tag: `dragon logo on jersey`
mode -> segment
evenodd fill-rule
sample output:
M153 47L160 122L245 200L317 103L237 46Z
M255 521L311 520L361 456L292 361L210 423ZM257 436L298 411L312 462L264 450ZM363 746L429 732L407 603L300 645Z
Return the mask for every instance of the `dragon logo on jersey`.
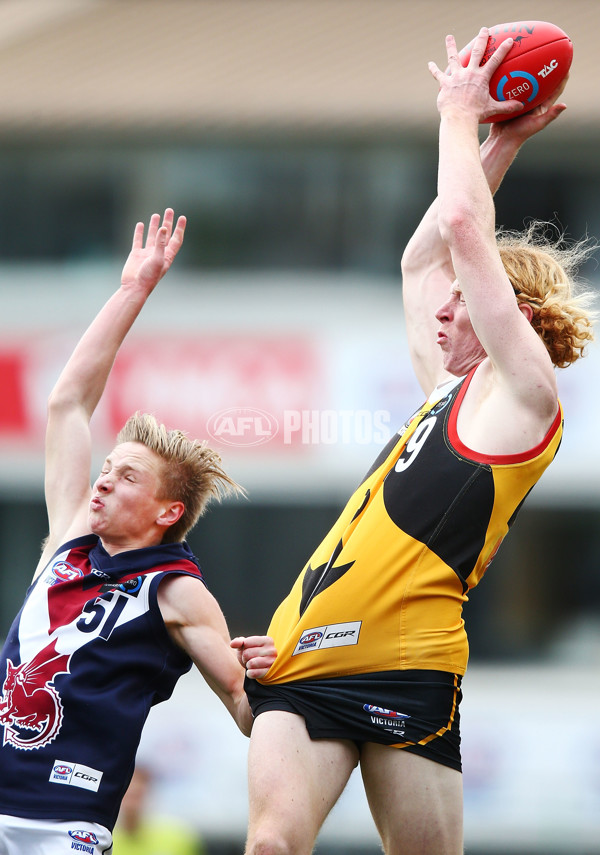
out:
M27 750L42 748L54 740L60 731L63 719L63 709L60 697L52 682L59 673L68 673L68 664L69 656L57 654L54 641L28 662L15 666L8 658L6 675L2 688L2 696L0 700L0 725L4 725L4 734L3 745L10 744L17 748Z

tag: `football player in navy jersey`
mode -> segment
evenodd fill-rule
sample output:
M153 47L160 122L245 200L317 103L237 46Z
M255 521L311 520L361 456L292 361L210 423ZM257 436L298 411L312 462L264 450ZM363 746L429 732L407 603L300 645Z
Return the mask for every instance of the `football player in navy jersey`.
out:
M499 103L490 96L489 80L512 45L510 38L481 66L489 34L484 28L475 40L467 69L462 67L453 37L447 39L448 73L429 65L439 85L438 106L440 116L438 196L421 221L403 256L403 291L410 357L427 400L379 456L277 610L269 628L279 655L266 676L246 685L255 716L249 755L249 824L246 855L310 855L323 822L359 764L369 805L386 855L463 855L459 703L469 650L461 609L469 591L480 581L527 494L554 457L563 431L554 368L574 363L593 336L587 300L572 290L578 264L590 254L582 243L564 249L535 234L497 236L493 195L522 144L564 112L559 93L525 116L518 101ZM486 141L479 145L479 123L501 111L509 121L492 124Z
M92 455L90 420L102 396L117 352L152 291L170 267L183 242L186 221L167 208L163 217L152 215L144 242L144 223L138 223L119 289L111 296L81 338L52 391L48 403L45 490L50 530L31 587L7 638L0 664L0 727L4 728L0 760L0 852L6 855L28 852L51 855L75 848L95 853L110 852L112 828L132 773L143 724L152 705L169 697L179 677L195 664L245 734L249 736L253 719L244 689L244 676L262 676L276 658L272 640L261 635L238 640L233 649L223 613L204 583L198 563L184 539L211 499L238 488L221 467L219 456L204 444L159 424L153 416L136 413L125 424L94 483L90 486Z

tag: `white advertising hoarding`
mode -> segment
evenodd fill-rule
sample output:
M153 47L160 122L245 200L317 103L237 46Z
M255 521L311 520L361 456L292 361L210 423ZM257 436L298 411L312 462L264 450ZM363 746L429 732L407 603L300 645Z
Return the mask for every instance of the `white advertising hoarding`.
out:
M162 422L206 439L222 453L226 467L248 490L251 498L344 497L362 476L383 445L421 402L422 396L413 375L406 344L399 283L366 278L325 276L183 277L171 276L152 296L120 352L103 399L93 421L98 453L106 454L126 417L137 409L155 413ZM40 488L46 396L81 332L109 294L118 275L82 270L39 272L23 282L4 271L0 293L0 388L0 489ZM600 376L600 350L594 345L585 360L557 374L566 415L566 429L561 451L529 501L551 503L600 501L600 445L595 441L594 426L600 422L600 404L595 392Z

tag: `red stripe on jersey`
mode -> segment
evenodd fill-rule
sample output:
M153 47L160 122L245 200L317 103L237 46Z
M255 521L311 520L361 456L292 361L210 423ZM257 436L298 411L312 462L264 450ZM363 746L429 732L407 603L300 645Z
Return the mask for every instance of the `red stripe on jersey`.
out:
M491 455L478 452L470 448L461 441L458 435L457 426L458 413L468 387L477 369L477 365L467 376L459 391L450 413L448 421L448 436L452 445L457 452L468 459L485 464L507 465L516 464L534 459L546 449L559 429L563 418L562 408L559 401L557 413L548 431L542 441L531 449L517 454L501 455Z

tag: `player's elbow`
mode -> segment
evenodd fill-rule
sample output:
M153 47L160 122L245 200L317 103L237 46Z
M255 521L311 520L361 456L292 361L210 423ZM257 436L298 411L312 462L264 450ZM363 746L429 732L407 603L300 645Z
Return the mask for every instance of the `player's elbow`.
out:
M423 264L423 257L424 253L423 248L417 245L416 241L413 240L408 243L403 252L401 258L401 271L403 279L407 278L415 271L420 269ZM427 246L426 251L429 250Z
M483 234L487 229L488 224L483 213L479 214L474 208L467 204L441 207L438 218L438 225L441 237L451 252L466 252L477 245L481 240Z
M73 397L67 388L55 387L50 394L47 400L47 411L49 415L57 415L64 412L73 406Z
M63 384L54 388L50 394L47 401L47 411L49 416L58 416L67 414L81 406L81 401L74 395L72 390L67 386Z
M466 206L452 205L440 205L438 216L438 227L443 240L447 243L451 243L469 230L473 220L473 214Z
M86 406L85 402L81 400L67 388L57 388L51 392L47 402L47 416L48 430L54 429L64 430L72 428L75 424L89 424L92 410Z

